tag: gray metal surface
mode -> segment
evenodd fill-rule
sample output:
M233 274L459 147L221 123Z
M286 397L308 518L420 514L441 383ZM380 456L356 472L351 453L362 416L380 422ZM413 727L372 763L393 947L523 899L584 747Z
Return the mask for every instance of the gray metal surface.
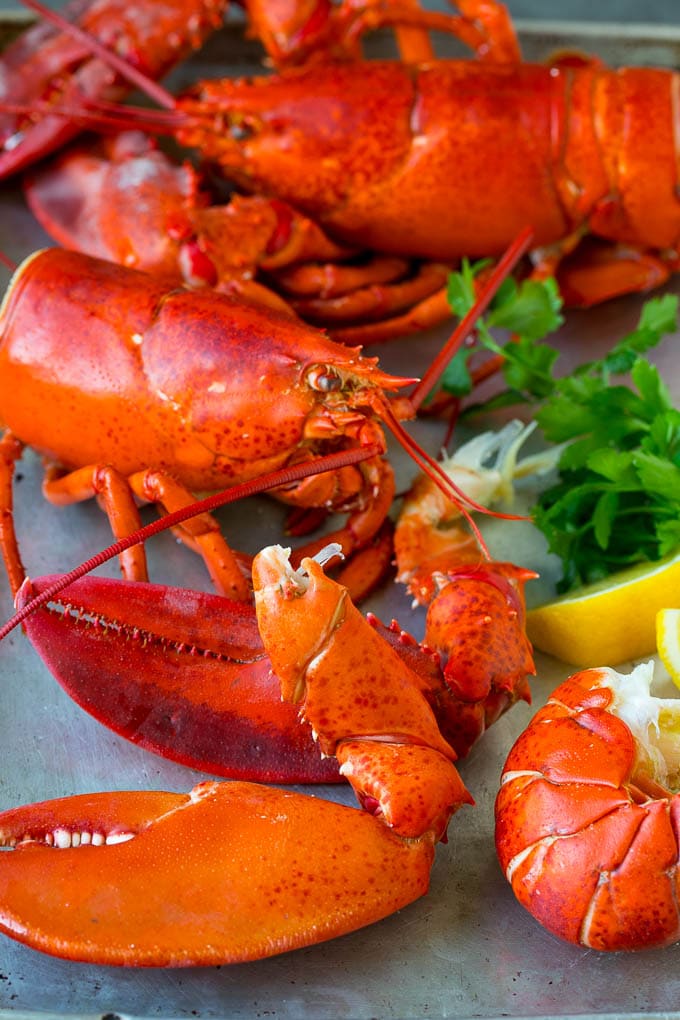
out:
M16 1017L40 1014L91 1018L109 1014L140 1017L251 1017L378 1018L552 1017L593 1016L631 1019L640 1015L680 1018L680 945L663 951L607 955L565 945L543 931L516 902L497 865L493 845L493 805L503 760L533 711L522 704L497 723L461 765L461 774L476 799L476 808L462 810L451 823L449 843L438 848L429 896L377 925L326 944L247 965L175 971L110 969L55 960L0 936L0 1015ZM91 790L154 788L187 791L202 775L145 753L107 731L74 705L54 682L22 634L15 632L0 648L2 686L0 807ZM102 514L91 504L56 510L40 498L40 464L29 453L21 464L16 500L18 531L28 569L33 576L70 567L110 542ZM565 362L594 356L635 324L641 301L627 298L586 313L572 313L560 335ZM284 512L264 499L220 513L226 532L248 551L280 538ZM17 190L0 189L0 248L16 259L47 242L31 219ZM150 550L153 579L193 587L207 587L201 567L167 535L154 540ZM493 525L488 534L495 552L550 571L544 552L524 525ZM445 335L440 330L424 338L400 342L378 352L386 368L405 373L418 372ZM417 634L422 630L422 615L411 613L402 593L393 585L373 599L370 606L385 620L395 615ZM569 670L540 655L533 699L537 708ZM677 336L666 342L659 359L678 399L680 395L680 359ZM415 428L420 438L435 450L440 435L438 427L421 422ZM408 480L413 469L395 453L400 486ZM0 617L12 613L4 584L0 589ZM313 791L351 803L349 795L334 788Z

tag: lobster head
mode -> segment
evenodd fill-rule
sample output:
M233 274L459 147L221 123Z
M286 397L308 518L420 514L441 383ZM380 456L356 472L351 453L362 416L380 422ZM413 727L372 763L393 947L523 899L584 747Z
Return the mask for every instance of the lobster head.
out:
M182 144L199 149L203 157L219 164L227 177L250 191L274 194L321 222L332 221L333 212L360 195L368 207L408 158L412 139L409 118L413 103L414 83L398 64L371 62L371 87L365 88L366 67L344 62L291 71L277 76L200 82L179 100L178 105L184 120L178 136Z
M182 289L171 292L164 301L153 324L145 334L142 353L146 375L156 392L175 405L195 438L219 458L253 463L258 471L272 458L283 458L305 441L337 440L342 434L359 441L383 443L382 433L372 422L372 408L385 402L384 391L406 386L414 380L390 375L378 368L377 359L361 357L360 350L347 348L289 316L206 291L192 292Z

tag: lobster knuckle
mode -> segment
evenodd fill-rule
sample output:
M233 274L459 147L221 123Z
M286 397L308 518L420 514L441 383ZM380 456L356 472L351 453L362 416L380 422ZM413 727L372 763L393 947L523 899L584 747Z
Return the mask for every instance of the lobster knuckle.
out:
M421 745L389 743L367 740L341 742L336 751L341 773L350 783L363 807L382 819L397 834L405 838L416 839L429 834L435 841L444 839L449 819L462 805L474 803L454 765L438 751Z
M456 755L441 735L433 713L421 691L421 684L400 656L363 617L349 599L345 589L326 576L317 561L307 558L301 563L309 578L309 583L289 568L287 552L277 547L262 551L254 561L253 573L260 634L277 673L281 677L284 698L293 693L302 698L301 715L317 734L322 753L334 754L339 740L386 734L392 739L431 746L450 759ZM295 587L293 599L285 596L291 580Z

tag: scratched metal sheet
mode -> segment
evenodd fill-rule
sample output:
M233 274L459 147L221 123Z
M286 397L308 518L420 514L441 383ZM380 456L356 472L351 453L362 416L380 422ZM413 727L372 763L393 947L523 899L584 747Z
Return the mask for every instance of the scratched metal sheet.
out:
M438 848L429 895L381 923L329 943L246 965L174 971L115 969L57 961L0 936L0 1015L10 1017L267 1017L363 1018L570 1017L630 1018L645 1015L680 1019L680 947L631 955L604 955L563 944L542 930L516 902L497 865L493 845L493 804L506 751L529 720L531 710L522 704L498 722L461 765L461 774L476 799L476 808L462 810L451 823L449 843ZM92 790L153 788L185 791L205 776L151 755L113 735L70 702L17 631L0 648L2 679L0 807ZM92 503L58 510L40 499L40 464L28 453L21 465L16 490L16 513L19 536L29 572L35 575L69 568L110 542L102 516ZM631 297L585 313L571 313L559 337L565 363L595 356L636 324L641 302ZM219 513L226 532L250 552L281 537L283 511L263 498ZM0 189L0 248L16 260L48 242L27 213L18 189ZM202 567L167 535L150 544L153 579L205 589ZM491 525L488 536L495 553L539 568L549 580L554 565L523 525ZM440 329L420 339L403 341L378 351L387 369L416 374L440 344L445 332ZM370 605L384 620L396 616L419 635L423 616L411 613L395 585L374 597ZM538 674L532 688L536 708L569 672L562 664L538 655ZM658 358L677 400L680 396L680 359L677 336L667 340ZM544 27L526 36L531 49L580 44L579 27L571 27L574 37ZM435 450L440 431L426 422L415 426L419 438ZM651 62L678 63L668 49L679 41L666 39ZM394 452L400 487L410 478L412 467ZM313 792L351 803L350 795L334 787ZM11 615L10 597L1 585L0 616ZM602 30L608 46L616 36L610 28ZM219 46L211 45L209 61L218 60ZM531 491L520 492L520 507L531 499ZM212 73L203 57L197 70ZM3 288L9 275L0 271Z

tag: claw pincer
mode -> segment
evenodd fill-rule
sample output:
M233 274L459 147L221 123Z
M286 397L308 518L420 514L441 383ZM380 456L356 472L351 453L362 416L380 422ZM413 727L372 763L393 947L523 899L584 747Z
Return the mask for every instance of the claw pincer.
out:
M343 934L395 911L426 891L433 852L433 841L406 842L364 812L305 796L253 784L207 782L187 794L133 792L86 795L15 809L0 816L4 846L14 845L14 851L3 854L0 872L0 929L15 938L45 952L80 961L112 965L165 966L210 965L256 959ZM80 834L65 847L67 833Z

